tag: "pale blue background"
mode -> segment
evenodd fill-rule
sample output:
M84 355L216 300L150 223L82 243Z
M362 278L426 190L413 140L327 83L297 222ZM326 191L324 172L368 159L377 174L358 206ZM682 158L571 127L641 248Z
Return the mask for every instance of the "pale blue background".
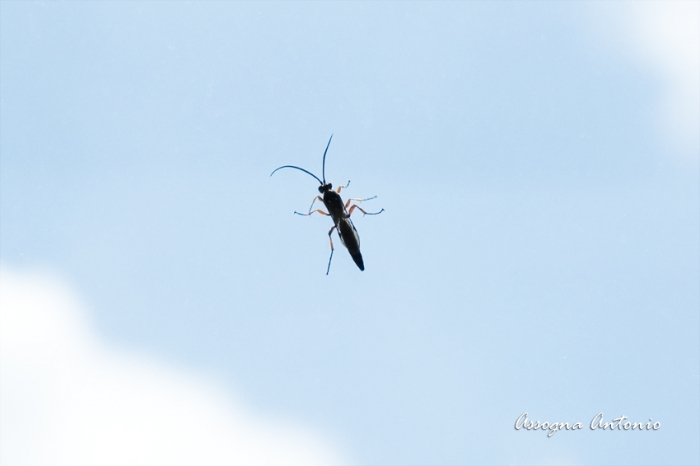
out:
M343 441L353 462L365 464L485 464L567 462L587 464L699 464L699 403L700 211L697 148L671 145L657 128L660 79L608 43L616 24L594 26L590 3L366 3L2 2L1 30L0 239L2 262L20 266L48 266L65 274L87 298L99 330L109 341L210 373L244 394L256 407L320 427ZM326 175L335 185L352 180L347 196L379 196L366 207L387 210L381 216L356 219L367 271L360 273L344 249L337 250L330 276L325 277L330 219L295 217L316 195L317 182L297 171L269 172L282 164L297 164L320 175L322 150L332 132ZM659 432L590 432L586 424L601 410L609 420L624 414L634 421L660 420ZM514 431L514 420L524 411L541 421L583 422L587 430L554 434Z

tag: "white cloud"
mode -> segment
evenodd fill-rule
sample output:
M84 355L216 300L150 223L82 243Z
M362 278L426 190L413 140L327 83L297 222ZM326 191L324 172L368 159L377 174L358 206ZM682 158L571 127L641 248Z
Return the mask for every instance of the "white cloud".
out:
M84 465L221 464L335 464L340 462L337 453L317 435L300 426L253 415L214 382L101 343L91 329L81 304L65 285L46 275L21 273L0 266L0 464Z
M658 115L661 129L682 151L696 159L700 154L700 1L656 1L623 3L613 2L597 5L600 11L604 11L604 17L613 20L613 30L625 50L633 56L644 66L661 79L663 87Z

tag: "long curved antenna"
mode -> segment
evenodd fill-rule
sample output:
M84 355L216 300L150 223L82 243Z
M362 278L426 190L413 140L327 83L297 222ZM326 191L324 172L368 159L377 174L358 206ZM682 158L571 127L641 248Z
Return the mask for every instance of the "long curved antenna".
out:
M326 148L324 152L323 161L322 173L323 177L323 183L321 184L325 184L325 166L326 154L332 139L333 135L333 133L330 138Z
M322 185L324 184L317 176L310 172L302 168L294 166L281 166L273 171L270 176L271 176L277 171L284 168L291 168L299 170L304 172L310 175L314 178Z

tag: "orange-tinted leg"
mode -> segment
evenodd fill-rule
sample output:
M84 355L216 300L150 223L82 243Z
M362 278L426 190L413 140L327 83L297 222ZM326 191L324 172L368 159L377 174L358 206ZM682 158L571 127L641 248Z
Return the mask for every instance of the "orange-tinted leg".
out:
M336 228L335 224L329 231L328 236L329 234L329 238L331 250L331 256L330 254L327 270L327 275L329 274L332 257L333 256L334 248L331 235L334 229L336 229Z
M312 203L308 211L309 213L310 214L316 201L317 201L321 200L319 201L323 202L323 200L320 196L316 196L312 202Z
M295 211L294 214L300 215L303 216L309 216L314 213L318 213L325 216L329 216L329 214L319 209L315 209L317 210L310 211L309 213L303 214L305 213L300 213Z
M323 199L319 196L316 196L312 202L312 203L307 214L300 213L295 211L294 213L298 215L308 216L312 214L313 212L317 212L323 215L328 216L329 214L323 211L317 209L312 211L314 205L317 200L319 200L323 203Z
M371 200L376 198L378 196L372 196L374 197L366 198L367 199L352 198L348 199L345 204L346 211L351 201L355 201L360 202Z
M373 213L369 213L364 210L357 205L352 205L349 210L348 212L348 216L351 216L353 212L356 208L361 211L364 215L377 215L383 212L384 211L383 207L379 212Z
M350 183L350 179L345 186L339 186L336 191L338 193L340 193L342 189L346 189L349 185Z

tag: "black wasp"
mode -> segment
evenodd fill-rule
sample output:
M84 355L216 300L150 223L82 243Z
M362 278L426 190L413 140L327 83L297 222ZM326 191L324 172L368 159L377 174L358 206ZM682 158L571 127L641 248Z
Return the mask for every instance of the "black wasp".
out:
M374 213L368 213L356 204L350 205L351 201L361 202L377 198L375 197L364 199L352 198L343 203L340 194L341 190L349 186L350 180L345 186L341 186L333 191L331 183L325 183L325 165L326 155L333 136L332 134L324 152L322 170L323 180L319 179L316 175L300 167L286 165L275 169L270 176L279 170L285 168L293 168L309 174L321 184L318 189L322 196L315 196L307 214L303 214L295 211L294 214L307 216L316 213L333 218L334 225L328 232L331 250L327 271L328 275L334 250L333 242L331 237L333 230L337 230L340 239L347 249L360 270L364 271L364 264L360 249L360 237L350 218L354 210L358 209L365 215L379 215L384 209ZM318 209L312 210L315 202L320 200L324 204L328 212Z

